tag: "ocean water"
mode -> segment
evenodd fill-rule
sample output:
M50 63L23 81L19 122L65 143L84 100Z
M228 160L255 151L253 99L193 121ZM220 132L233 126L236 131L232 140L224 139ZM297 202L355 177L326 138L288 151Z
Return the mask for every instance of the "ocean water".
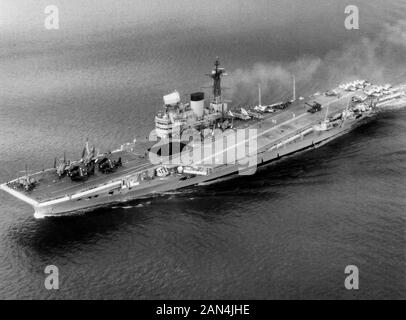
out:
M161 299L241 299L351 299L406 299L406 108L382 112L371 122L321 148L259 170L257 174L95 210L85 215L35 220L31 207L0 191L0 298ZM153 116L160 107L163 95L175 89L186 95L210 83L205 75L218 55L230 74L224 81L225 95L234 104L255 103L257 82L262 84L264 102L274 102L291 95L290 73L296 74L298 96L327 89L343 81L359 78L380 82L406 83L406 4L402 1L353 1L360 9L360 30L347 31L344 27L344 1L289 1L283 6L274 1L260 0L257 8L242 3L216 7L215 18L195 15L192 20L172 10L170 16L135 26L126 20L117 26L76 31L67 27L53 33L5 32L0 41L0 182L14 178L27 163L30 170L52 167L54 156L79 157L86 138L102 150L109 150L135 138L142 141L153 127ZM60 269L60 290L50 292L44 288L44 267L53 264ZM347 291L344 287L344 270L347 265L359 266L360 290ZM112 9L115 4L105 1Z

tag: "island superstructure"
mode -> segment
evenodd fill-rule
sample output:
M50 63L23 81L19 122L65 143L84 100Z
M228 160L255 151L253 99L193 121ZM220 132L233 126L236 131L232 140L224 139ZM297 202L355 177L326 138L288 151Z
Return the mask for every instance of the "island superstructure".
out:
M213 90L213 96L209 106L205 107L205 96L203 92L192 93L190 97L190 102L186 103L181 103L180 94L176 91L163 97L164 103L164 109L158 113L155 118L155 130L158 137L162 139L175 138L177 134L181 134L181 132L187 128L194 128L201 130L208 128L212 125L223 120L228 110L227 102L222 99L221 78L226 74L224 68L220 67L220 63L218 58L215 63L214 68L211 73L207 74L213 81L212 92Z
M385 107L406 105L406 86L374 85L365 80L358 80L344 84L326 92L313 94L309 97L296 99L295 89L291 99L263 106L259 87L258 103L255 107L230 108L230 102L222 99L221 78L227 74L217 58L209 76L213 82L211 99L206 101L204 92L193 92L187 102L182 101L179 92L175 91L163 96L163 109L155 116L155 129L150 142L144 146L137 142L124 144L117 150L107 153L99 153L87 143L79 160L55 159L53 168L32 174L26 173L0 186L5 191L34 207L34 217L54 216L91 210L96 207L135 199L174 190L215 181L226 176L254 173L257 168L303 151L318 147L346 133L368 120ZM143 152L137 152L141 147Z

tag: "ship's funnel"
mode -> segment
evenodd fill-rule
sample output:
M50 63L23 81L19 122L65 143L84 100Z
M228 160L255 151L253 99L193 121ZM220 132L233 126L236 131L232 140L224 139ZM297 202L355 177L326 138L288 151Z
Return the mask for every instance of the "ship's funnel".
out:
M180 96L178 92L176 91L173 92L173 93L166 95L163 98L165 106L166 105L173 106L179 103L180 101Z
M190 106L192 110L197 117L202 117L204 113L204 93L202 92L195 92L197 93L192 93L191 96Z

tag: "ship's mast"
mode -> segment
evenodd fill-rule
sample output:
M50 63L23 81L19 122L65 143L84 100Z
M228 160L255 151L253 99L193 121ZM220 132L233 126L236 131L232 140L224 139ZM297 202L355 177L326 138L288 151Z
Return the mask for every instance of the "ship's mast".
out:
M212 105L215 105L218 111L218 107L221 107L221 119L223 122L224 118L224 111L225 104L224 106L225 101L223 101L222 96L221 77L227 75L224 68L220 66L219 58L217 57L212 70L210 74L206 74L213 79L213 96Z
M212 71L211 74L207 74L213 79L213 102L219 104L217 103L222 103L222 98L221 93L222 95L221 82L221 77L225 75L225 69L221 67L220 66L219 58L217 57Z
M293 76L293 101L297 100L296 99L296 82L295 75L291 75Z
M259 82L258 85L258 107L261 107L262 106L261 97L261 86Z

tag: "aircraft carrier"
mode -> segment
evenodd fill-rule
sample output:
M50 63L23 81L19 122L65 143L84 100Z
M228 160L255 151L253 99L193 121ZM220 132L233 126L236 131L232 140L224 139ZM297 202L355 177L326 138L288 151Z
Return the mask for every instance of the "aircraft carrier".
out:
M150 141L146 143L133 142L124 144L113 152L101 153L86 143L81 159L55 159L53 168L30 174L26 171L15 179L0 185L1 189L34 207L34 217L57 216L88 211L98 207L145 197L191 186L214 182L227 176L254 174L257 168L300 152L319 147L373 118L383 108L406 105L405 85L375 85L365 80L358 80L344 84L326 92L319 92L305 98L297 98L294 85L291 99L263 106L261 99L261 87L258 88L258 105L229 108L230 102L222 99L221 78L227 74L217 59L209 76L213 82L211 99L206 99L203 92L193 92L187 102L181 101L178 91L163 96L163 109L155 116L155 127L150 136Z

